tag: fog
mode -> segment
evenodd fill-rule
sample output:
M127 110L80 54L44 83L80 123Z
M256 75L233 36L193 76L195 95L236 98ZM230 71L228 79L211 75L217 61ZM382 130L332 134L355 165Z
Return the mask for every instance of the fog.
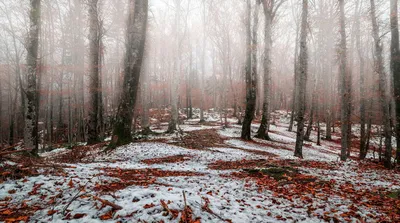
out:
M347 122L364 126L369 122L378 125L387 125L385 117L389 117L393 129L396 122L396 93L393 84L395 74L390 65L391 30L390 25L390 3L386 0L374 0L379 40L374 39L370 1L358 0L345 1L344 12L345 40L342 34L339 0L317 0L307 1L308 14L305 26L302 30L302 16L304 12L304 1L290 0L247 1L241 0L149 0L143 60L140 64L140 82L128 101L132 101L128 114L132 117L132 133L154 126L158 122L169 122L168 132L174 132L184 119L199 118L201 123L207 118L203 111L218 111L226 122L227 117L236 117L240 123L246 120L246 112L254 113L254 121L265 117L267 126L273 121L267 114L277 110L289 111L292 117L291 128L298 119L296 112L304 110L304 120L312 126L316 123L327 123L325 137L330 138L331 126L343 122L343 101L348 97L349 116ZM42 0L39 22L38 54L36 67L37 119L38 144L45 148L60 143L75 144L88 141L93 130L99 142L114 135L124 90L132 85L125 85L128 46L133 46L128 37L129 30L128 13L133 10L134 1L122 0ZM0 106L0 145L14 145L22 140L26 131L26 119L29 101L29 63L30 32L34 29L30 15L32 1L0 0L0 64ZM382 46L382 70L377 71L377 46ZM299 91L304 71L306 71L304 101ZM255 99L254 112L249 111L249 98ZM300 61L306 61L307 66L304 70ZM383 97L387 102L387 106L381 104ZM140 31L132 29L133 36ZM267 13L272 21L266 22ZM96 120L92 127L93 116Z

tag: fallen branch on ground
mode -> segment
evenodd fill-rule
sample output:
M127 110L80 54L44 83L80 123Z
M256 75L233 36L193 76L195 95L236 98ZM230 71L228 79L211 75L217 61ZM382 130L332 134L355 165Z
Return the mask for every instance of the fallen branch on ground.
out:
M21 150L9 151L4 152L0 152L0 157L7 155L10 155L15 153L24 152L29 152L33 150L31 149L25 149Z
M93 195L92 197L96 200L97 200L104 204L105 205L110 206L115 210L119 210L123 209L122 207L107 200L105 200Z

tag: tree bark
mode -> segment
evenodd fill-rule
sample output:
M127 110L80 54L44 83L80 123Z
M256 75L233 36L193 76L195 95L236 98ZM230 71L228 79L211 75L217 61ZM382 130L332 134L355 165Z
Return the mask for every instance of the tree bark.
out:
M41 0L30 0L30 24L28 41L27 48L27 87L25 93L26 95L24 139L25 149L31 149L31 155L38 155L38 117L39 107L38 98L39 94L38 87L37 83L39 74L38 60L39 36L41 21Z
M397 164L400 164L400 54L399 39L398 16L398 0L391 0L390 18L391 30L391 69L393 77L394 87L393 92L394 90L394 96L396 115L396 139L397 145L396 154Z
M384 164L386 168L391 168L392 165L391 160L392 156L391 133L390 116L389 103L389 99L386 92L386 86L387 88L386 80L386 76L384 68L383 55L383 49L380 38L379 33L379 27L377 23L376 11L375 4L375 0L370 0L371 6L371 16L373 31L373 35L375 46L375 71L379 76L379 85L380 105L382 110L383 126L383 130L385 138L385 159Z
M90 29L89 33L90 49L90 60L89 71L90 75L89 92L90 98L88 111L89 115L88 126L88 144L95 144L100 142L99 131L99 109L100 93L101 89L99 88L100 82L99 74L100 40L100 33L99 8L98 0L90 0L89 5L89 15Z
M175 19L175 48L176 52L175 57L173 74L171 80L171 118L168 125L167 133L174 133L177 129L177 125L179 122L179 98L178 94L179 86L178 82L180 77L181 71L181 48L180 33L181 7L181 0L176 0L175 3L176 10Z
M265 46L264 51L264 59L263 63L264 71L264 85L263 94L264 98L262 110L262 118L260 126L257 133L256 137L261 139L270 140L268 132L269 118L269 110L270 92L271 66L272 66L271 61L272 39L272 16L273 10L271 7L273 6L274 0L269 3L265 1L262 1L263 5L265 22L264 33L264 42Z
M360 22L360 14L361 8L360 1L358 0L356 5L358 12L356 16L355 26L356 40L356 44L359 60L360 83L360 126L361 124L360 133L360 152L359 158L363 160L366 156L366 142L367 138L366 133L366 113L365 82L365 78L366 74L365 69L365 60L363 54L361 45Z
M317 83L316 78L315 76L314 84L314 88L312 97L311 108L309 122L307 126L306 132L304 138L306 141L310 141L310 138L312 130L314 119L315 113L314 115L317 105L317 92Z
M129 0L129 14L127 26L126 43L126 50L124 66L124 81L121 95L113 129L113 135L112 144L110 148L126 144L132 142L132 137L131 132L134 107L136 100L144 52L145 46L147 24L148 12L148 0L143 0L139 1Z
M349 134L351 130L351 88L351 76L349 71L347 67L347 49L345 23L345 17L344 0L339 0L340 16L340 33L341 37L339 54L340 66L340 78L341 86L340 84L341 100L341 160L346 162L350 147L351 134Z
M242 127L241 138L245 140L251 140L251 123L254 118L255 108L256 110L257 78L257 35L258 21L259 1L257 1L254 13L254 18L253 31L251 25L251 1L247 0L246 21L246 65L245 69L246 79L246 109Z
M298 109L296 118L297 120L297 125L296 142L294 156L301 158L303 158L302 149L304 138L304 118L306 106L306 90L308 71L308 60L307 37L307 31L308 9L308 0L303 0L302 7L302 18L301 22L300 43L299 66L299 79L298 88L299 86L298 93L299 91L298 100Z
M299 34L300 26L297 25L296 32L296 41L295 45L294 62L294 88L292 94L292 109L289 126L288 131L293 131L293 128L295 116L295 111L297 110L298 104L298 84L299 80L298 69L298 62L299 46L298 48L299 40Z

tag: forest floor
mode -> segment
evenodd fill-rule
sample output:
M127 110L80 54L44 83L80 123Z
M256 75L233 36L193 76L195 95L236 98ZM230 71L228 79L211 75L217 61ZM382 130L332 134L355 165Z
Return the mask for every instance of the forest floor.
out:
M322 140L322 146L316 146L314 134L311 142L306 142L303 151L304 159L298 159L293 156L295 133L287 131L288 121L286 112L278 111L275 116L270 135L272 141L259 140L251 141L244 141L240 139L241 126L237 125L235 119L228 119L229 123L228 127L221 127L217 120L200 125L198 119L188 120L180 127L183 132L171 135L160 134L116 149L107 153L102 152L106 143L93 146L79 146L72 149L61 148L41 154L40 159L4 161L0 164L0 221L9 222L29 221L34 222L277 222L400 222L400 170L385 170L381 164L371 159L364 161L357 160L358 155L355 147L351 159L345 162L339 162L340 140L336 135L332 141ZM162 132L168 127L162 123L155 131ZM259 125L253 124L254 135Z

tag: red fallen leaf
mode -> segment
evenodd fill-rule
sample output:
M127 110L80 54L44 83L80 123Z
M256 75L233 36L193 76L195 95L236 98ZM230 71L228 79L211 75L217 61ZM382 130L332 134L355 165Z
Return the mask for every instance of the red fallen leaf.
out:
M0 215L11 215L13 212L11 210L7 209L7 210L1 212Z
M35 184L31 192L28 193L28 195L32 196L33 195L37 195L38 193L38 189L43 185L45 184L43 183L41 184Z
M165 210L169 213L167 214L171 214L172 215L172 219L176 219L179 215L179 212L176 210L171 210L165 202L164 200L160 200L161 205L164 209ZM170 204L170 201L168 201L168 204Z
M16 190L14 188L13 190L9 190L8 193L11 194L15 194L16 192Z
M152 202L151 204L147 204L143 206L146 210L147 209L151 208L155 206Z
M72 188L74 187L74 185L72 180L71 178L68 184L69 187Z
M28 201L24 200L21 205L20 208L27 208L28 206L27 202Z
M21 216L17 218L11 218L5 219L5 222L8 223L12 223L24 221L22 222L28 222L29 217L27 216Z
M51 216L55 214L56 212L57 214L57 210L49 210L47 213L48 216Z
M212 195L212 191L210 191L206 193L209 195Z
M108 220L112 219L113 212L111 211L110 211L105 214L100 216L100 219L104 221L104 220Z
M78 219L82 218L86 216L86 214L77 213L79 214L75 214L73 217L73 219Z

